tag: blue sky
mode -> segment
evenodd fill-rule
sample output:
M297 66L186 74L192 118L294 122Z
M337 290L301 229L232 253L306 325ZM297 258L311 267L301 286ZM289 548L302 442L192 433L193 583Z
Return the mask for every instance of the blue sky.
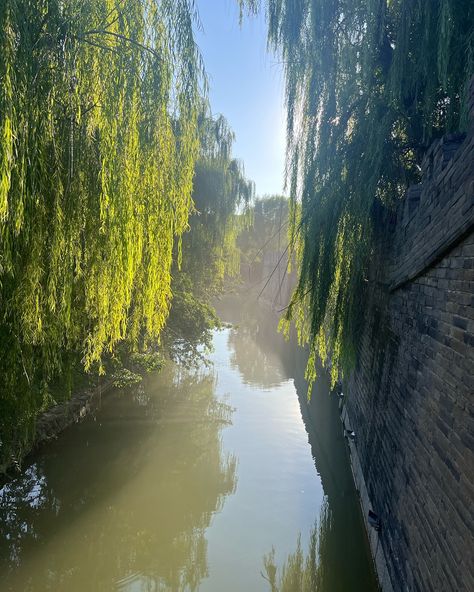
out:
M284 87L281 67L276 56L266 53L266 27L263 15L257 18L245 19L243 25L239 26L237 0L196 0L204 30L197 33L197 42L203 56L210 82L210 102L214 114L224 114L236 134L234 156L243 160L247 176L255 181L258 195L282 193L285 155L285 116L283 100Z

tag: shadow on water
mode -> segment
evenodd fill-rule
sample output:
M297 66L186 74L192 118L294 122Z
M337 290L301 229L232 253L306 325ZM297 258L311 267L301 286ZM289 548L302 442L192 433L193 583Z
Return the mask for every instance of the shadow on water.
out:
M338 399L330 394L329 381L322 368L314 385L308 402L308 384L304 377L307 358L307 353L297 346L295 336L288 342L277 332L278 316L265 308L252 304L239 307L237 302L230 298L220 304L220 312L223 318L237 324L238 329L232 331L228 341L232 352L231 361L242 375L244 382L254 383L264 388L272 388L274 383L282 380L293 379L298 396L302 416L316 469L321 479L325 500L310 539L308 555L304 556L300 540L295 542L296 551L278 568L274 562L275 554L264 557L265 577L273 583L272 591L298 592L307 590L329 592L370 592L378 589L360 509L358 495L354 485L339 415ZM313 587L298 587L309 578ZM274 573L274 580L269 577L268 566Z
M331 396L323 373L314 388L310 404L304 379L305 353L276 334L277 318L256 308L243 311L239 302L233 302L232 315L222 310L222 317L235 323L235 327L214 339L220 349L214 357L215 368L180 374L176 367L167 367L161 374L149 377L141 388L131 392L116 392L105 398L96 415L66 431L58 441L49 443L31 462L23 474L0 489L0 591L5 592L101 592L111 590L131 592L248 590L256 592L269 588L274 592L369 592L376 589L362 523L338 415L337 401ZM237 457L224 451L235 450L239 456L239 492L224 506L225 499L237 490ZM295 396L295 388L312 455L309 451ZM311 537L308 530L316 515L318 519ZM235 422L223 437L223 426ZM236 404L236 412L228 405L229 399ZM313 461L320 478L312 471Z
M0 590L5 591L101 591L114 589L131 591L196 590L208 573L206 530L214 513L222 507L225 497L236 490L236 458L222 452L221 429L231 421L232 408L215 398L215 378L212 372L181 376L168 369L131 394L116 393L105 401L97 419L91 418L67 431L60 440L47 446L21 476L0 489Z

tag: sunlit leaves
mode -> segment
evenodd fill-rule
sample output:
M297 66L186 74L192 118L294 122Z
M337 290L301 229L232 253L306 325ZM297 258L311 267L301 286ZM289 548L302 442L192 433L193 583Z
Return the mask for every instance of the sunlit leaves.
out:
M186 228L191 207L194 166L198 152L197 115L205 79L193 34L195 11L193 0L126 0L19 1L3 0L0 9L0 287L2 332L8 333L20 349L37 362L32 370L46 379L60 367L63 351L81 351L85 368L100 367L103 353L112 351L118 342L126 339L134 346L158 339L168 316L171 297L171 269L174 245ZM4 388L1 397L16 397L15 390ZM32 404L41 407L41 397Z

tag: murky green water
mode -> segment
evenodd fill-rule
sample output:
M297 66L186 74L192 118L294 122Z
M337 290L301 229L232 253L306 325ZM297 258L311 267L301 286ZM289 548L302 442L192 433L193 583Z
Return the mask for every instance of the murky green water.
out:
M97 414L67 431L59 440L42 449L21 477L0 490L0 591L23 591L88 592L113 590L135 592L198 590L212 592L247 592L271 590L267 580L296 551L299 534L302 554L308 552L311 529L317 520L316 560L305 569L312 574L312 588L326 592L370 592L375 586L338 420L336 401L329 398L324 380L316 385L311 406L307 406L302 357L274 335L273 328L251 319L238 327L215 333L212 366L191 374L168 368L132 394L115 393L105 398ZM299 592L302 587L295 583L288 591Z

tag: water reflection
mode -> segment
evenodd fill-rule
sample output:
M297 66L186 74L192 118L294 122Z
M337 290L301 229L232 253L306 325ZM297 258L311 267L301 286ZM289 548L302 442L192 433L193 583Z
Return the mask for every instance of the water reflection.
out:
M268 389L274 388L283 382L284 377L281 371L281 366L275 362L273 355L263 355L256 343L253 335L248 334L240 335L241 329L231 331L229 335L229 345L233 351L231 358L231 364L233 368L238 368L243 378L244 383L257 386Z
M229 345L233 351L232 360L241 374L243 381L267 388L272 387L274 382L292 379L297 392L301 415L307 434L315 467L320 477L325 497L317 527L307 541L299 542L295 553L289 556L280 569L283 579L272 581L276 591L297 592L307 589L298 587L310 574L313 582L321 582L313 589L333 592L348 590L366 592L378 589L371 562L356 490L353 481L339 416L338 400L331 396L329 382L322 369L308 401L307 394L308 385L304 377L307 357L303 349L298 348L295 339L286 342L281 335L275 334L279 317L263 309L257 309L249 303L233 321L238 323L238 329L233 331L229 338ZM301 564L303 551L308 546L308 557ZM221 314L230 315L223 303ZM235 304L230 302L231 311L235 311Z
M243 312L240 323L229 332L228 345L231 352L230 361L232 367L238 370L245 384L254 385L266 389L270 389L279 385L288 378L284 370L281 358L277 349L273 347L261 347L266 342L269 329L273 334L273 340L279 342L276 333L276 322L268 326L269 318L263 319L249 314Z
M323 377L316 383L311 404L307 403L304 377L305 355L292 344L288 344L275 333L277 317L266 317L255 309L234 317L235 328L214 334L214 370L185 375L169 368L132 393L117 393L106 399L96 416L65 432L58 441L47 446L20 478L0 489L0 590L19 592L87 592L117 590L124 592L165 591L240 592L266 589L262 573L262 557L274 544L275 553L268 557L266 576L278 592L300 592L303 578L320 578L323 592L369 592L376 590L338 418L337 402L330 395ZM309 530L323 507L315 536ZM283 564L292 577L287 583L281 580ZM239 488L236 492L237 459L228 450L238 455Z
M326 544L328 539L327 533L330 528L330 515L327 500L322 504L319 519L311 531L307 554L304 553L300 535L297 540L296 550L288 556L280 568L277 563L274 549L263 558L264 573L262 575L269 585L270 592L328 592L336 589L331 584L328 569Z
M56 443L51 444L21 477L4 486L0 493L0 589L15 591L101 591L115 589L123 591L197 590L200 583L208 574L206 531L213 515L236 488L236 458L222 453L221 428L230 422L232 411L229 405L215 398L215 376L211 373L180 376L169 371L150 381L133 395L116 394L106 401L96 420L92 418L70 430Z

